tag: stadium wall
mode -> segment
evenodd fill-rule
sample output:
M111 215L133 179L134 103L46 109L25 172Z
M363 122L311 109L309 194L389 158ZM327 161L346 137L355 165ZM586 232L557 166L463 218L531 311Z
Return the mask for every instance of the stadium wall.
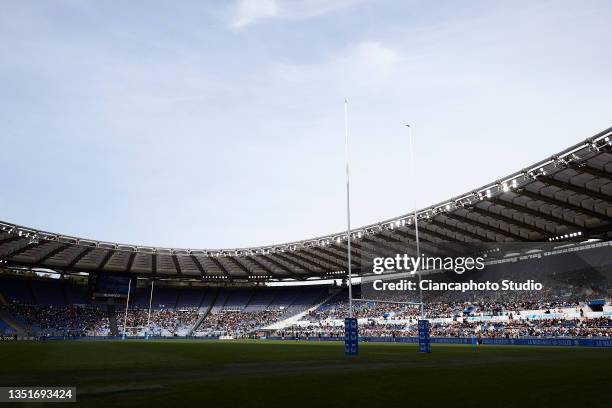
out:
M582 347L612 347L612 339L568 338L521 338L517 339L495 338L484 338L480 339L472 338L454 338L432 337L430 342L442 344L473 345L481 344L486 345L507 345L530 346L559 346ZM418 337L365 337L360 340L365 343L418 343ZM343 337L323 337L301 338L298 340L292 337L268 336L259 340L265 341L269 340L276 341L309 341L313 342L326 341L343 341ZM49 336L45 340L116 340L121 337L105 336L83 336L77 337L55 336ZM217 336L202 337L168 336L152 336L147 339L155 340L220 340ZM144 336L131 336L125 340L142 340L146 339Z
M500 345L523 345L527 346L531 345L544 346L566 346L589 347L612 347L612 339L597 339L575 338L533 338L505 339L483 338L479 340L472 338L453 338L433 337L430 339L432 343L455 344L471 344ZM396 343L418 343L418 337L364 337L361 342ZM335 337L318 337L307 339L300 339L300 341L343 341L343 338ZM284 338L280 337L268 337L269 340L276 340L295 341L295 339L288 337Z

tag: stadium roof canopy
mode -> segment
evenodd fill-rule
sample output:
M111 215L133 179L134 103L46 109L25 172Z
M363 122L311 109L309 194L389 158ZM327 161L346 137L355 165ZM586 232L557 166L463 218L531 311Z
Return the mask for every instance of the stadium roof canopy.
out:
M452 251L452 246L461 245L472 248L490 248L501 243L554 243L558 241L581 241L592 238L606 239L612 237L612 127L538 163L462 195L417 211L421 253L436 254ZM147 277L239 281L294 280L340 278L345 276L348 265L346 232L281 244L249 248L217 249L185 249L150 247L97 241L41 231L0 221L0 266L49 269L60 273L124 273ZM411 213L352 230L351 253L353 272L359 275L369 259L385 251L389 253L414 253L415 243L414 213Z

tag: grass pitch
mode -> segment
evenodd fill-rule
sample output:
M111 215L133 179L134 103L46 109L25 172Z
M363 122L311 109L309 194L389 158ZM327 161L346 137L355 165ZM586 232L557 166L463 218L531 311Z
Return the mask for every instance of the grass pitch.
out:
M8 342L0 343L0 386L77 386L77 406L98 407L120 406L143 407L241 407L256 406L293 408L297 407L360 406L373 408L379 406L518 407L607 407L612 406L612 350L563 347L503 346L457 346L433 344L431 355L419 354L414 344L361 344L359 357L345 357L342 342L203 341L193 340L144 341L129 340L125 341L82 341Z

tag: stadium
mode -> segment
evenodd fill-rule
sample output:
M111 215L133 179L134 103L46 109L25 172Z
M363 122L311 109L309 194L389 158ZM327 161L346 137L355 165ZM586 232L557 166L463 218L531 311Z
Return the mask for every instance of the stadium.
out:
M22 33L22 27L37 27L36 36L0 49L0 68L10 96L0 99L9 114L3 117L0 158L6 163L0 195L0 377L0 402L23 406L64 402L86 407L211 406L215 407L440 406L608 407L612 398L612 126L593 134L577 131L563 150L556 149L561 125L541 133L546 109L531 117L528 96L512 112L523 112L525 125L490 126L501 117L512 117L501 105L491 108L483 95L471 120L481 121L482 139L454 124L446 125L459 139L429 139L431 166L417 167L410 124L410 156L383 155L373 162L363 160L375 143L356 161L357 175L374 174L370 180L378 188L394 177L390 162L401 156L401 168L412 166L408 183L402 174L397 200L404 213L364 225L352 225L348 101L344 99L345 183L325 191L325 144L285 132L289 122L309 127L303 108L319 113L327 108L308 102L311 96L346 80L369 105L355 115L368 140L383 137L396 102L417 112L419 106L440 104L445 123L454 121L461 109L444 110L444 100L468 101L463 85L470 75L453 79L443 95L432 92L439 84L420 71L409 71L427 84L419 101L402 95L403 83L390 83L405 62L436 61L428 69L439 69L439 56L453 53L438 47L464 35L463 30L437 23L399 37L406 41L414 34L428 39L413 59L403 59L379 44L368 40L323 64L289 65L288 59L305 60L335 44L340 32L353 39L352 29L370 35L386 25L398 31L394 6L405 11L405 5L374 7L368 1L295 2L271 1L238 1L226 10L215 6L211 15L189 7L113 10L80 4L46 6L41 21L34 8L8 7L9 19L0 18L0 32ZM291 225L283 218L262 228L272 235L310 223L324 225L336 216L319 201L341 189L347 229L255 246L209 248L153 246L143 242L109 242L104 207L137 200L137 212L120 207L113 217L131 223L115 237L138 231L151 242L171 242L175 230L192 240L201 224L178 225L164 232L157 220L166 216L165 196L178 197L176 212L210 222L216 215L201 215L199 197L205 196L206 208L232 206L232 198L248 209L236 219L258 218L256 207L272 213L299 200L314 208ZM453 23L477 28L478 42L468 35L464 50L482 47L487 58L496 56L481 38L482 21L503 21L515 11L508 9ZM498 140L523 128L530 134L516 136L518 151L541 159L527 166L522 155L473 148L486 139ZM308 143L318 155L305 161L280 159L264 182L257 170L288 150L305 150ZM457 194L451 179L470 169L490 181ZM534 38L547 18L563 22L550 5L525 10L538 15ZM313 33L334 34L308 48L279 51L286 42L314 41ZM111 134L147 133L132 151ZM72 73L55 83L39 57ZM273 102L260 95L252 107L241 104L255 94L251 82L277 97ZM152 173L138 181L109 156L127 157L132 172ZM294 167L322 167L320 174L307 168L308 180L286 178ZM236 231L211 222L209 236L221 240ZM22 76L50 94L28 94L30 87L12 87ZM419 205L422 186L446 198ZM514 169L503 177L483 165L497 161ZM258 232L245 227L232 241L259 240ZM576 123L585 121L596 102L575 109ZM219 162L239 162L241 184ZM169 30L158 37L167 16L173 27L189 27L189 35ZM236 135L245 129L231 127L246 118L254 140ZM202 100L215 120L196 122ZM321 113L321 141L340 130L324 128L329 118ZM177 109L181 115L169 117L170 129L154 115ZM74 14L92 23L73 26L60 18ZM424 5L409 21L418 26L429 15ZM23 135L33 129L50 135L51 143ZM261 52L273 80L255 69ZM39 43L57 53L20 53ZM215 133L217 121L228 135L200 137L199 131ZM214 69L198 55L204 50L214 57ZM278 61L268 61L267 47L283 55ZM163 185L160 169L174 174L171 183ZM553 109L559 97L546 98L556 119L562 110ZM246 157L236 153L233 144L249 145ZM83 66L64 55L92 57ZM70 233L79 222L92 236ZM454 149L464 168L448 161ZM510 41L527 48L530 36ZM156 78L142 90L138 87L149 74ZM278 126L277 139L260 135ZM81 87L92 93L73 103ZM254 32L262 25L271 26L272 34ZM114 21L123 11L135 21ZM434 7L436 20L445 18L446 11ZM247 56L234 66L235 50ZM436 123L430 111L417 117ZM284 99L293 92L307 102ZM581 122L565 133L590 126ZM22 94L27 96L25 109L19 110ZM249 183L258 186L231 195ZM201 12L209 26L199 28ZM167 62L168 49L179 62ZM429 182L438 173L445 183ZM484 67L479 73L485 82L489 72ZM64 231L44 227L66 224ZM60 44L44 42L59 35ZM501 111L488 123L485 115ZM195 97L183 87L204 93ZM181 154L166 153L178 145ZM297 115L276 120L280 113ZM89 129L91 136L73 136ZM197 47L185 39L197 37ZM198 61L186 68L181 62Z
M259 357L258 346L247 341L259 342L271 359L279 351L309 353L314 360L342 353L344 334L344 319L348 314L348 254L360 284L352 284L353 297L362 298L356 307L365 356L384 354L390 345L417 342L418 299L405 292L375 299L367 281L376 276L371 270L373 255L415 252L414 213L343 233L258 248L204 249L153 248L97 241L41 231L4 222L0 223L2 267L0 300L3 337L8 338L52 341L53 348L74 347L75 351L96 352L102 339L108 340L99 347L117 347L116 351L166 347L192 349L201 341L230 343L203 347L201 352L255 353ZM612 127L538 163L485 186L416 212L424 252L446 254L488 253L485 270L462 274L452 273L455 282L463 279L538 278L548 290L541 293L528 290L499 295L497 291L436 291L424 297L424 317L430 321L433 344L510 347L517 345L612 347L612 308L610 304L612 184L609 169L612 161ZM424 270L433 282L449 277L442 271ZM464 355L465 349L441 347L440 353ZM269 282L293 282L292 286L268 286ZM111 390L91 394L114 396L122 392ZM148 389L136 386L124 388L126 393ZM517 351L500 349L504 359ZM575 352L552 349L562 357ZM391 272L385 279L396 280L399 272ZM40 277L52 272L61 278Z

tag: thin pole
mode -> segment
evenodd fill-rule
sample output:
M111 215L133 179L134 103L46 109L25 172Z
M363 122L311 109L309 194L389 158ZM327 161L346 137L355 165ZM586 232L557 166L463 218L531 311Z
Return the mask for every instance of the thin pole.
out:
M128 283L128 292L126 301L126 305L124 319L124 327L123 334L124 338L126 336L127 324L127 317L129 304L131 288L131 282L132 280L131 277Z
M154 287L154 282L152 279L151 283L150 298L148 314L147 327L147 333L148 333L150 326L151 313L152 303L152 299Z
M353 318L352 280L351 253L351 233L350 210L350 194L349 171L349 143L348 120L348 103L345 98L345 147L346 169L346 193L347 215L347 247L348 269L349 306L349 318Z
M417 204L416 195L416 176L414 162L414 151L412 131L411 125L407 124L408 131L409 135L409 143L410 157L411 167L412 189L412 193L414 197L414 217L415 232L416 252L417 258L420 257L419 228L418 230ZM420 316L422 320L424 317L424 312L423 295L421 287L421 268L417 268L419 288Z

